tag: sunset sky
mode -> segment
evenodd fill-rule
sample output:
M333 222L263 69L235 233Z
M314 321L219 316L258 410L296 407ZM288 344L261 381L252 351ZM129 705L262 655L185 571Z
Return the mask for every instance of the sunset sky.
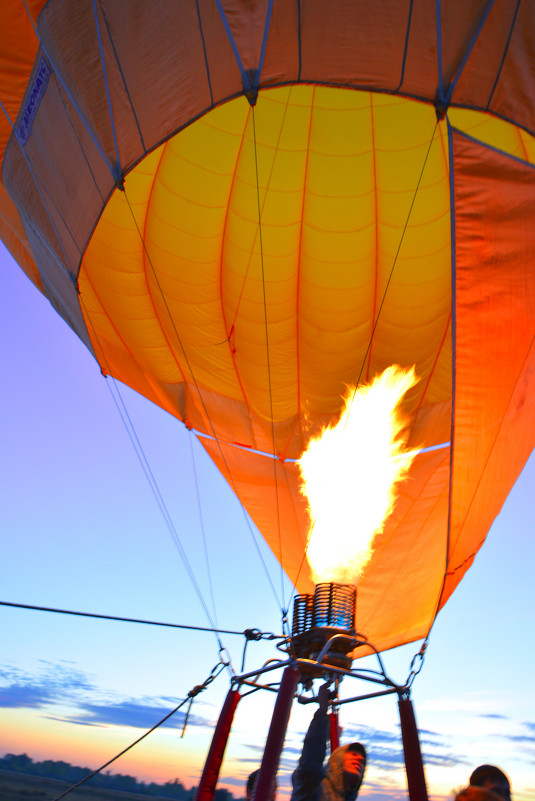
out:
M129 439L109 386L91 355L2 249L0 256L0 357L3 377L1 403L2 440L0 601L203 626L210 625ZM532 690L535 614L535 509L535 460L532 456L494 525L475 563L435 623L424 665L413 690L431 794L440 798L466 783L471 770L483 761L498 764L510 775L516 800L535 799L535 703ZM25 752L34 759L61 759L95 768L137 738L208 677L221 658L214 634L72 617L0 606L0 754ZM280 633L280 606L288 602L290 587L270 553L246 523L243 510L191 434L181 424L122 386L121 396L213 619L219 627L242 632L246 627ZM178 777L188 786L197 783L217 715L230 683L225 671L195 700L184 738L181 713L110 768L152 782ZM405 790L396 702L392 696L343 707L344 741L360 739L368 746L370 762L361 797L402 798ZM275 696L259 693L240 702L220 783L242 796L245 777L258 766ZM294 706L281 767L281 797L285 793L313 707ZM418 643L385 654L386 667L396 681L404 682ZM280 654L271 642L249 644L246 666L253 668ZM222 642L238 671L241 665L243 636L222 635ZM347 695L370 691L362 686L343 688Z

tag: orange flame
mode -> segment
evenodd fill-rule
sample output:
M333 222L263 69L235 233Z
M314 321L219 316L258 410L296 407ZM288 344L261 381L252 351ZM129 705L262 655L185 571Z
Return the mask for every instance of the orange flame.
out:
M298 461L302 480L301 492L307 497L312 524L307 556L315 582L330 581L341 583L357 583L372 555L373 537L380 532L394 508L397 484L405 478L417 450L405 450L407 438L406 423L398 408L403 395L418 381L413 368L405 369L393 364L368 385L357 388L349 386L344 397L344 407L338 423L325 428L320 435L312 440Z

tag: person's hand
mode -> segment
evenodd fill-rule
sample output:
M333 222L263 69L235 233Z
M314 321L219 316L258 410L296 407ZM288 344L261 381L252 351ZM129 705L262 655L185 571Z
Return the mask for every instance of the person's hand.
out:
M327 712L328 706L331 696L329 689L329 683L325 683L319 688L317 697L319 705L319 709L324 712Z

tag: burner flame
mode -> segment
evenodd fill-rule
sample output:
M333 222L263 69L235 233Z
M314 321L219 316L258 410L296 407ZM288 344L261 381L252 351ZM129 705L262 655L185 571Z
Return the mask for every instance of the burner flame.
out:
M356 388L350 385L344 397L344 406L338 423L326 427L318 437L311 440L307 448L298 461L302 480L301 492L307 497L312 522L307 554L314 582L358 583L373 553L372 544L375 535L381 532L395 505L397 486L406 476L418 450L406 450L407 424L399 409L403 396L418 380L414 368L405 369L393 364L367 385Z

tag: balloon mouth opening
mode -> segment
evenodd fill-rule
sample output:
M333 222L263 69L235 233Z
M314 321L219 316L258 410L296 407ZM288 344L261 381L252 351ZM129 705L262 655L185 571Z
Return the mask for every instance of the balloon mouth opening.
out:
M317 664L350 670L352 661L350 653L355 646L355 632L357 589L354 585L331 583L320 583L315 586L314 594L299 594L294 598L292 629L292 642L295 655L299 660L308 660L315 663L309 666L300 662L300 670L304 668L317 675L321 675L322 671L318 669Z

